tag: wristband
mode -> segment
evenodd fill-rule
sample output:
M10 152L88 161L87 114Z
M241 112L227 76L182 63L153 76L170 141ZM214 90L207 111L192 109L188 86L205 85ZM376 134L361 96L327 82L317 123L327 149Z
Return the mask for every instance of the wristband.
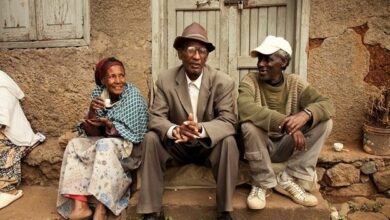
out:
M312 117L312 112L309 110L305 108L303 111L308 115L311 120Z

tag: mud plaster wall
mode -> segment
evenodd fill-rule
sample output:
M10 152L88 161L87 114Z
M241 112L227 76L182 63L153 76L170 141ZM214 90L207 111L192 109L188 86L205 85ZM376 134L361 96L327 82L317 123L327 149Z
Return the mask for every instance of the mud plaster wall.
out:
M34 129L51 136L57 136L73 127L76 121L82 117L88 105L90 91L94 85L92 74L95 61L106 56L116 56L126 64L128 80L132 82L147 96L147 80L151 63L151 26L150 1L138 0L129 1L125 0L91 0L91 43L88 47L0 50L0 69L8 73L20 86L26 94L23 104L26 114ZM360 142L364 108L368 95L376 86L385 85L390 86L389 54L390 44L390 12L389 0L311 0L310 35L308 70L308 81L325 94L331 97L336 107L337 112L334 118L334 127L330 140L351 141L356 143Z
M364 108L370 93L377 91L377 87L390 86L390 1L386 0L330 0L326 1L320 0L311 0L309 44L308 77L308 81L321 92L331 97L336 107L336 114L334 118L334 125L330 140L336 140L346 142L360 143L362 133L361 129L364 118Z
M147 85L147 80L151 63L151 26L150 1L138 0L90 0L91 42L89 46L83 47L28 49L0 50L0 69L9 74L19 85L25 93L26 97L23 104L27 117L30 121L34 130L40 131L49 136L58 136L73 127L78 119L82 118L87 109L89 101L89 95L94 86L93 73L95 63L101 58L108 56L114 56L123 61L126 67L127 79L138 87L146 98L148 90Z

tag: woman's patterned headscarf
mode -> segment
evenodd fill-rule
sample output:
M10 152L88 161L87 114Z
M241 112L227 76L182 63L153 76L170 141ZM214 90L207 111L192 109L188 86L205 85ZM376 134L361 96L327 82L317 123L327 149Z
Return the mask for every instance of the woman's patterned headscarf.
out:
M95 84L101 86L102 84L102 80L105 76L109 68L116 65L122 66L123 69L125 69L123 63L115 58L116 57L111 57L107 58L104 58L101 60L96 64L95 75Z

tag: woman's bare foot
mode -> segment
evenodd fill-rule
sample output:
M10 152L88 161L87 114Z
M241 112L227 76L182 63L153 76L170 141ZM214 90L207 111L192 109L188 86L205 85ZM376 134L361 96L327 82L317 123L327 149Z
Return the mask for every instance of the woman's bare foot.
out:
M93 220L106 220L107 218L107 211L105 206L100 202L97 203L97 204L93 218Z
M92 215L92 211L88 206L87 202L77 201L79 200L74 200L74 207L70 215L69 214L69 219L74 220L79 220L87 218L91 216Z

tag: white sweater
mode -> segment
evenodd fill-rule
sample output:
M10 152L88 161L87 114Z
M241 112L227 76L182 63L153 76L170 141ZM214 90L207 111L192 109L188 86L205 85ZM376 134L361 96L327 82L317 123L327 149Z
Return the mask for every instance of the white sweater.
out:
M34 145L38 141L43 141L45 137L41 134L35 134L32 129L30 124L25 116L20 104L19 100L24 97L24 93L14 81L4 72L0 70L0 124L5 126L4 130L2 130L3 134L14 144L20 146L30 146Z

